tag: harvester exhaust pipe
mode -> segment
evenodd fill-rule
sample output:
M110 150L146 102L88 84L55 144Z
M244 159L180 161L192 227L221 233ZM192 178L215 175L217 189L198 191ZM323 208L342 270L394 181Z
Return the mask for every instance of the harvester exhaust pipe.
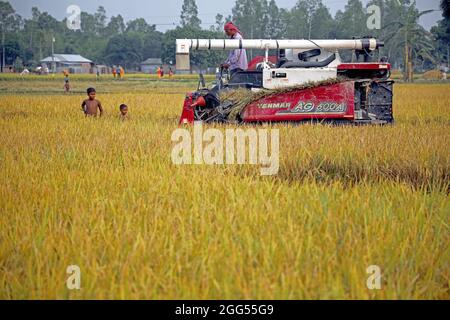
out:
M241 40L237 39L176 39L176 70L190 70L190 65L189 56L190 50L216 50L239 49L258 49L262 50L277 49L303 49L307 50L311 49L320 48L331 50L345 49L350 50L362 50L373 51L384 45L382 42L374 38L365 38L361 39L341 40L279 40L257 39L245 39Z

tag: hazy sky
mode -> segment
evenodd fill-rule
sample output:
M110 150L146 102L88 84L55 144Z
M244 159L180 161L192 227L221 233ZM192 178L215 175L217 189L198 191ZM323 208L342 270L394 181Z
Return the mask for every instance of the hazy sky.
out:
M9 0L16 11L21 15L25 17L30 17L32 7L36 6L42 11L47 11L53 16L61 20L68 15L65 9L70 5L74 4L79 6L82 10L93 14L100 5L105 7L108 16L121 14L126 21L136 18L145 18L148 23L157 25L157 30L164 31L172 27L178 23L183 0L77 0ZM199 17L202 21L204 28L208 28L210 24L214 23L216 14L220 13L227 17L237 0L196 0L199 11ZM442 19L441 12L433 12L422 17L421 22L424 27L428 29L438 20ZM347 0L323 0L324 4L328 7L333 15L340 9L344 9ZM417 6L420 10L431 9L439 10L439 0L417 0ZM286 8L292 8L298 0L276 0L279 7ZM362 0L366 4L369 0Z

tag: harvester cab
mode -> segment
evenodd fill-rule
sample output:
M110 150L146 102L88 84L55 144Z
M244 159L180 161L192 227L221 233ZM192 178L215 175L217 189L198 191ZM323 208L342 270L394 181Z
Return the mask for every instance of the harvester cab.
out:
M346 40L267 40L183 39L177 40L177 70L189 70L189 50L261 49L265 51L265 59L253 70L237 72L230 78L226 75L226 69L219 68L216 77L216 84L210 88L206 88L202 74L199 83L198 90L187 94L183 107L180 123L191 123L195 121L247 123L256 122L291 122L314 121L366 123L384 124L393 122L393 115L392 111L393 81L389 80L390 64L382 61L374 62L370 61L374 51L383 46L383 42L373 38ZM357 60L346 64L340 59L339 50L353 50ZM269 61L269 50L277 50L277 62L273 63ZM362 55L363 62L358 61Z

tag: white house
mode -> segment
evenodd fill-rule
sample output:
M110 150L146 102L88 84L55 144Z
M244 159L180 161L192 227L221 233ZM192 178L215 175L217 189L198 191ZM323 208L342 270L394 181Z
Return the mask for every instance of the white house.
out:
M70 74L83 73L93 73L94 63L90 60L85 58L80 55L72 54L55 54L52 56L54 57L50 56L40 61L43 67L48 67L49 70L53 70L52 69L53 62L55 65L57 73L62 72L64 70L68 70Z

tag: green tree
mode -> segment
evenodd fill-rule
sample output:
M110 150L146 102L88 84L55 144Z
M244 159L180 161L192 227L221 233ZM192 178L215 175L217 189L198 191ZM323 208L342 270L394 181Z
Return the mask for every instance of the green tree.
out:
M310 19L310 31L308 34L311 38L316 39L332 39L337 38L337 33L336 29L335 22L327 7L320 0L315 6L312 12Z
M152 25L147 24L146 20L142 18L137 18L139 19L132 20L127 23L126 32L148 33L155 31L156 28L155 25L150 26Z
M224 24L225 24L224 17L222 14L217 14L215 17L215 25L211 26L211 31L220 32L224 31L223 30Z
M310 22L312 22L312 18L315 10L320 2L319 0L299 0L293 8L289 11L285 11L283 15L283 23L285 26L285 30L287 38L299 39L308 38L310 35Z
M181 17L181 26L184 27L189 27L195 29L201 29L200 24L201 26L201 21L198 17L198 9L195 0L184 0L183 2L181 14L180 19Z
M390 22L397 21L402 14L403 8L399 4L398 0L371 0L366 6L376 5L380 8L381 18L381 29L368 30L368 34L384 41L385 46L379 49L380 56L384 56L388 58L388 61L392 64L394 68L399 68L403 61L402 54L403 56L403 49L396 41L399 39L392 38L398 30L398 25Z
M107 18L106 15L106 11L104 7L103 6L99 6L96 13L94 14L95 26L96 32L99 34L103 32L105 27L106 27L106 22Z
M283 29L282 27L281 14L275 0L270 0L267 10L268 12L267 27L266 29L268 38L275 39L277 39L282 38L283 34L282 33Z
M111 17L110 21L105 29L105 34L108 36L113 36L115 35L124 33L126 29L126 27L122 16L119 14L120 15Z
M450 65L450 28L449 9L449 5L447 1L443 0L441 2L442 15L444 19L440 20L437 25L431 28L431 32L433 36L436 41L436 49L435 54L438 60L442 63L446 63L448 68Z
M344 11L338 11L336 14L337 34L336 34L338 38L350 38L354 37L359 38L367 35L368 30L367 27L367 17L364 10L361 0L349 0L345 7Z
M36 12L37 8L33 8L32 9L32 18L24 20L24 25L23 29L21 33L26 50L31 53L29 57L24 58L25 64L36 64L35 57L36 59L36 39L38 36L39 32L37 29L37 22L35 17L35 13L33 10L34 9Z
M2 52L1 67L0 69L2 73L3 69L6 62L6 42L5 40L7 32L10 32L17 28L20 20L20 18L15 12L15 11L9 2L0 1L0 29L2 40Z
M117 65L121 65L127 68L137 68L142 60L143 62L143 41L139 34L135 33L126 33L122 34L119 34L110 38L106 46L105 53L105 59L107 63Z
M269 12L267 0L237 0L232 10L232 19L234 23L240 28L245 37L252 39L263 38L269 38L267 32L267 28L269 21Z
M142 40L142 50L141 55L144 60L148 58L159 58L161 54L161 33L156 30L156 25L150 25L142 18L137 18L139 19L132 20L127 23L126 33L132 33L139 36ZM140 63L142 61L136 61Z
M97 34L97 26L95 16L86 12L81 12L80 16L81 20L81 28L82 32L83 32L91 34Z
M431 33L425 30L419 23L419 19L420 17L433 11L433 10L420 11L415 7L415 2L405 1L402 4L394 3L391 10L394 10L397 17L383 27L390 31L387 31L386 39L391 45L403 49L404 81L413 82L414 60L428 61L435 65L436 61L433 56L434 44Z
M34 58L38 61L44 58L44 56L49 55L51 52L52 41L56 34L62 33L62 23L58 21L47 12L40 12L36 7L32 7L32 21L30 26L34 31L34 42L37 43L37 49L38 55L34 54Z
M243 34L244 37L249 39L270 38L268 27L269 23L269 8L267 0L237 0L232 10L232 20L239 28ZM263 52L259 50L254 50L252 49L248 51L250 61L254 56L263 54Z
M144 35L143 42L143 56L144 60L148 58L160 58L161 56L162 44L162 33L157 31L154 31L147 33Z
M8 65L13 65L17 58L19 58L21 54L21 47L20 43L17 38L9 37L5 40L5 64Z

